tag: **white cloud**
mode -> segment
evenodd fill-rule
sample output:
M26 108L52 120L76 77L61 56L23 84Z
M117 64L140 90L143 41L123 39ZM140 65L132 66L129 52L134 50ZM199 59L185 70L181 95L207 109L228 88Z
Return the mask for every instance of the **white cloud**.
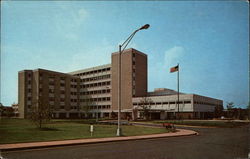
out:
M169 49L165 52L164 62L164 66L173 66L180 62L182 58L184 55L184 48L180 46L175 46Z
M77 40L79 31L81 28L84 22L88 16L89 15L87 11L83 8L79 9L76 9L68 8L63 5L59 5L59 10L55 16L54 15L54 20L57 31L60 34L65 38L71 40Z
M111 53L116 51L116 49L113 44L112 46L106 39L103 39L100 45L91 50L84 50L84 52L79 52L74 54L70 60L70 64L69 65L65 70L65 72L69 72L81 69L98 66L99 65L107 64L111 63ZM117 49L118 51L118 48Z
M183 60L185 56L185 49L181 46L175 46L165 51L163 55L162 53L162 58L160 57L155 57L153 56L149 57L149 90L151 90L151 91L155 88L161 88L163 87L172 89L176 89L176 76L172 74L169 73L170 68L174 66L178 63L182 64L184 62ZM163 59L161 60L159 62L159 59Z

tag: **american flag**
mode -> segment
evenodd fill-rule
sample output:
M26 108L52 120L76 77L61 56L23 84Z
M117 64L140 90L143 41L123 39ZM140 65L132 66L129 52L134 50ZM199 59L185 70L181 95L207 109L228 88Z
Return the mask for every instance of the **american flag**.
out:
M176 66L171 68L170 69L170 73L171 73L175 72L179 70L179 65Z

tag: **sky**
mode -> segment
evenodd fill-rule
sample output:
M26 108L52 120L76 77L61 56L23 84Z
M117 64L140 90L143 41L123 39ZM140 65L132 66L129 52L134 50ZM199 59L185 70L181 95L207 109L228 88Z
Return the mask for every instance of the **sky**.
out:
M26 69L33 69L42 68L65 73L95 66L111 63L111 53L118 51L118 46L135 30L146 24L151 24L149 29L139 31L128 46L148 54L148 91L152 91L156 88L162 88L177 89L177 74L169 72L170 68L179 64L180 70L180 92L196 94L224 100L224 107L229 102L234 102L235 106L244 108L249 102L249 12L248 3L243 1L119 1L22 1L1 1L1 97L0 102L4 105L10 105L18 102L18 71Z

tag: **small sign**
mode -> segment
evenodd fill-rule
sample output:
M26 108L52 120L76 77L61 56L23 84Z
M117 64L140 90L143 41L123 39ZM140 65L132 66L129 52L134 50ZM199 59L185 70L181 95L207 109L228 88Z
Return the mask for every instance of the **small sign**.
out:
M91 136L93 136L94 126L92 125L90 125L90 130Z
M94 130L94 126L92 125L90 125L90 132L93 132Z

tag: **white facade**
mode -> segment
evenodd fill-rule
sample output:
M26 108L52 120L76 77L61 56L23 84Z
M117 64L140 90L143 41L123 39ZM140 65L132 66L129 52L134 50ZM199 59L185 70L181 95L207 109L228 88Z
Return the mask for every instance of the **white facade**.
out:
M178 97L176 93L169 94L169 90L164 94L163 92L159 93L159 92L154 93L152 92L148 94L152 96L142 97L134 97L133 100L133 108L138 111L138 117L140 116L140 112L144 111L143 110L143 104L145 107L145 105L149 108L151 113L158 113L158 114L161 119L166 119L172 112L172 116L173 116L178 112L183 115L187 117L193 118L195 117L199 118L203 116L204 118L205 114L212 114L215 110L215 108L223 105L223 101L221 100L216 99L208 97L198 95L194 94L188 94L180 93L179 98L179 110L178 107Z

